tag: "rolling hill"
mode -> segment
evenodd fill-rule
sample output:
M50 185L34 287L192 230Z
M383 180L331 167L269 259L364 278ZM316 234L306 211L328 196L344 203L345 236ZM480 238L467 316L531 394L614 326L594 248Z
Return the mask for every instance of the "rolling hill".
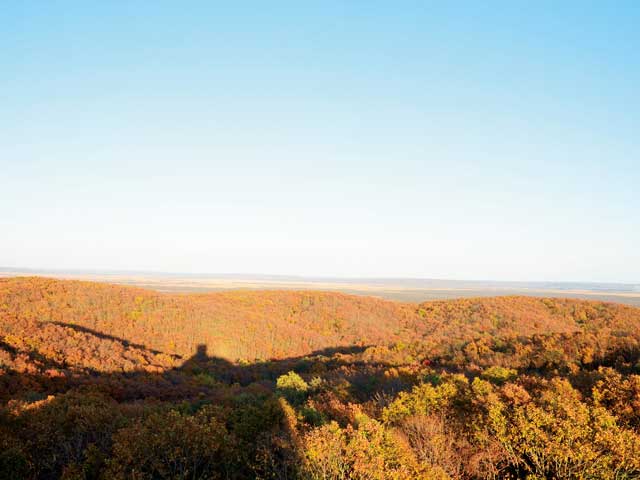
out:
M640 473L640 309L616 304L581 300L522 297L475 298L409 304L331 292L289 291L242 291L201 294L169 294L102 283L23 277L0 280L0 478L597 478L631 478ZM165 462L168 450L178 457ZM342 445L338 452L327 448L332 444ZM357 459L366 456L369 467Z
M53 344L60 346L59 337L71 328L97 332L171 355L187 357L195 352L197 345L205 344L211 354L231 361L277 359L303 355L322 348L416 342L439 343L441 338L463 341L480 336L531 336L537 334L567 334L597 330L600 335L614 331L636 334L639 309L616 304L562 299L544 299L529 297L498 297L427 302L422 304L407 304L337 293L298 291L245 291L203 294L162 294L142 289L79 281L64 281L31 277L0 280L0 319L3 333L8 334L14 329L32 333L44 346L51 337Z

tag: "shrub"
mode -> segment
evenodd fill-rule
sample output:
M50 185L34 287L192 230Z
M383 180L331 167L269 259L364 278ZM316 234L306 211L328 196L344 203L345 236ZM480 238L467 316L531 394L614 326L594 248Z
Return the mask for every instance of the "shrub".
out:
M277 380L277 390L279 394L283 395L286 399L292 403L300 403L306 396L306 394L309 389L309 385L305 382L303 378L293 371L291 371L286 374L280 376Z
M305 478L316 480L343 479L381 480L388 479L405 480L423 478L439 478L432 474L428 475L419 465L411 452L394 433L375 420L361 416L357 429L350 425L343 429L335 422L314 429L307 434L304 439Z
M516 378L517 376L517 371L513 369L506 368L499 366L492 366L484 371L481 375L482 378L497 385L501 385Z

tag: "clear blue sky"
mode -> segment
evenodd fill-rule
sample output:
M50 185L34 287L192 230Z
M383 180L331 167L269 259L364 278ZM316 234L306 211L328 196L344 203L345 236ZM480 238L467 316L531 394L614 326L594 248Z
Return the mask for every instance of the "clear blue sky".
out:
M5 1L0 16L0 266L175 271L522 280L640 281L640 1L368 2L189 2Z

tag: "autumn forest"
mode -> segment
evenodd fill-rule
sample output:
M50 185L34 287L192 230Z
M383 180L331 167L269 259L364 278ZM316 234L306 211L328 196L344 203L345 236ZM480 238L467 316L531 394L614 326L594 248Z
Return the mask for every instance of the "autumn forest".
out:
M409 304L337 293L290 291L239 291L199 294L165 294L133 287L33 277L0 279L0 479L11 479L530 479L640 479L640 308L602 302L524 297L477 298Z

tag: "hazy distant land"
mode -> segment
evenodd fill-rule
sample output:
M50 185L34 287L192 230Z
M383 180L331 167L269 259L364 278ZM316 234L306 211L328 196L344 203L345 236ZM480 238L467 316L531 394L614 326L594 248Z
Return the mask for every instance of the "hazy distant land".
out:
M519 295L575 298L608 301L640 306L640 284L561 282L517 282L442 280L434 279L355 278L351 279L232 274L193 274L138 272L121 272L18 269L0 267L0 277L31 276L43 276L62 279L75 279L137 286L163 292L182 292L187 293L208 292L243 289L252 290L313 290L336 291L352 294L374 296L394 300L410 302L467 297L480 297L510 295Z

